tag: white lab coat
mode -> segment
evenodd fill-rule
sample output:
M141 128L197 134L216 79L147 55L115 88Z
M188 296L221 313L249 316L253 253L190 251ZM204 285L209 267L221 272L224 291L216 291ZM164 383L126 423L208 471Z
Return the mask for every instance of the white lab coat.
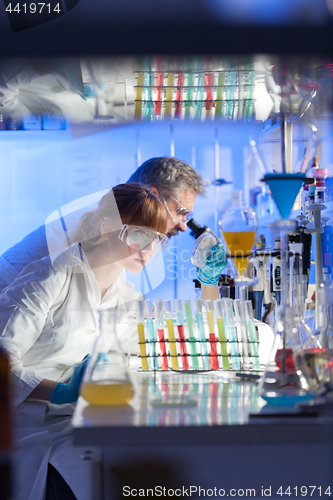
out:
M55 405L42 401L26 400L34 388L45 378L57 381L66 381L71 377L74 367L91 350L97 323L97 309L102 305L112 307L124 302L133 303L142 296L121 275L101 300L100 290L95 277L79 245L74 243L53 261L48 257L30 264L22 271L13 284L6 288L0 296L0 334L1 343L9 354L11 363L16 425L17 500L44 500L48 461L63 475L79 500L87 500L91 498L90 486L89 463L81 460L80 455L83 450L72 446L70 416L73 411L73 405ZM134 335L133 343L138 344Z

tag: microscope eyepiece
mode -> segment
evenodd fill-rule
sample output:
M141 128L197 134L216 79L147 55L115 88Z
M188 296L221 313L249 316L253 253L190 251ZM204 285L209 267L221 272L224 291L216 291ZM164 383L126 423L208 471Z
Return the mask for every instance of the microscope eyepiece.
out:
M191 229L191 235L195 237L195 240L209 228L206 226L201 226L192 218L187 222L187 226Z

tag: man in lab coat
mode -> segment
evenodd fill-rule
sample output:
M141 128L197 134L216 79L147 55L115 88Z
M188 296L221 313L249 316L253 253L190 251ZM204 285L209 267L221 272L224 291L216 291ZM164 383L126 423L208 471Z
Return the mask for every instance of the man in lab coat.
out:
M133 173L128 182L139 182L150 188L152 192L160 198L166 209L167 215L167 233L169 237L177 235L179 231L185 232L187 219L191 216L197 194L205 194L204 180L193 167L178 159L169 157L158 157L147 160ZM19 242L5 252L0 257L0 292L16 279L18 275L29 263L40 259L62 247L65 240L67 230L66 223L62 217L57 221L60 226L60 232L50 224L45 224L30 233Z

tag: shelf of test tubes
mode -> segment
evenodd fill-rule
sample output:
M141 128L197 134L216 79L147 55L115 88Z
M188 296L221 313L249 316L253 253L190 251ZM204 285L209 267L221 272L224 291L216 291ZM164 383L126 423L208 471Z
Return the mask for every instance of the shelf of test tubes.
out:
M250 70L235 69L231 70L216 71L198 70L190 72L171 71L167 72L157 71L141 71L137 73L136 92L134 116L135 120L143 120L150 121L168 119L186 119L205 120L209 119L222 120L233 120L238 119L251 120L254 112L254 98L255 70Z
M153 303L145 299L139 301L138 306L139 314L137 320L138 337L141 365L140 370L147 371L164 371L169 370L191 372L199 372L221 370L232 372L242 372L259 374L264 367L260 365L259 354L259 342L256 327L253 319L252 302L245 300L224 298L214 301L197 299L193 301L187 300L175 300L173 306L170 300L158 300Z

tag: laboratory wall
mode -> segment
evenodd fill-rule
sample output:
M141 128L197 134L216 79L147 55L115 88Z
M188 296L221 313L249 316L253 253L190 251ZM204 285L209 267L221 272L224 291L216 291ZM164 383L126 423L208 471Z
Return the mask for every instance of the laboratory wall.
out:
M243 189L245 202L250 202L250 191L260 185L260 174L249 147L251 123L235 122L215 124L174 123L136 124L101 131L97 126L88 125L72 126L68 123L66 130L54 131L0 131L0 205L1 209L0 226L1 233L0 246L1 253L24 237L28 233L41 225L54 210L76 199L126 181L139 164L152 157L173 155L196 167L199 172L207 181L207 196L197 198L193 217L201 224L218 232L218 218L223 210L230 202L231 189ZM194 240L188 231L172 239L163 254L164 272L149 294L150 298L167 297L194 298L195 294L193 280L196 276L196 270L189 260ZM130 277L138 289L149 292L142 274ZM216 187L212 183L216 176L230 183Z

